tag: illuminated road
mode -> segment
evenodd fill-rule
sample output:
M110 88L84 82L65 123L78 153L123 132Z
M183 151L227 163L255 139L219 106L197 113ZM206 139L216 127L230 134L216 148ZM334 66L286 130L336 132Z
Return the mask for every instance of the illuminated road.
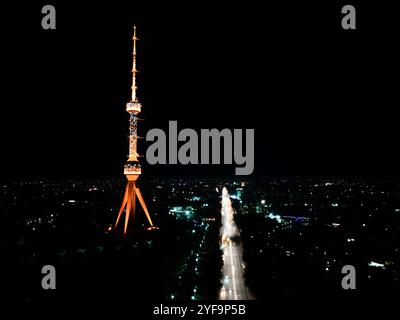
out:
M220 291L219 298L222 300L247 300L252 299L248 289L245 285L244 278L244 270L245 266L242 260L242 246L240 242L238 230L233 218L234 211L231 205L231 201L227 189L223 187L222 194L222 204L221 213L222 217L221 238L223 253L223 270L222 287Z

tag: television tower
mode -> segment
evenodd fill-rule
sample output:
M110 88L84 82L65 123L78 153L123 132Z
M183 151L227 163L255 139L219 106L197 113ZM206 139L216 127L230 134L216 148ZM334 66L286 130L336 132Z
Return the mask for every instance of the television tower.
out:
M136 41L139 40L136 35L136 26L134 26L133 43L133 56L132 79L132 91L131 100L126 105L126 110L129 114L129 152L127 161L124 167L124 174L128 180L123 199L114 228L116 228L123 212L125 208L124 236L126 233L130 214L134 220L136 208L136 197L137 197L152 228L154 228L151 218L139 188L136 185L136 181L139 177L141 173L141 167L138 160L137 145L138 136L137 135L137 129L138 115L141 111L141 104L138 100L137 96L136 75L138 71L136 68Z

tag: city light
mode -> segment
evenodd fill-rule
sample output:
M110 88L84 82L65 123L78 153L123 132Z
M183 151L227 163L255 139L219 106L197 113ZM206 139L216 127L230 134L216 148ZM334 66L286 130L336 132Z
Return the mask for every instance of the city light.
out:
M368 266L373 267L379 268L383 268L383 269L385 268L385 264L379 263L372 261L368 263Z
M223 252L223 278L222 280L223 284L220 290L220 294L219 295L220 299L236 300L240 299L243 300L252 299L248 289L245 284L244 279L243 268L241 267L243 263L241 255L242 248L238 243L231 241L231 237L238 237L238 229L233 217L234 212L229 194L225 186L222 191L222 207L221 211L222 225L220 232Z

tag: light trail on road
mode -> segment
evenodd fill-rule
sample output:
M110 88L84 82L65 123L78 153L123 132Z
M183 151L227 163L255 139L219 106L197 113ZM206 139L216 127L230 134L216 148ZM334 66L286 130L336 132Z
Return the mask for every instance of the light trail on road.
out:
M220 291L219 298L221 300L246 300L253 299L248 289L245 285L244 276L244 270L245 266L242 260L242 246L240 241L238 229L233 218L234 211L232 207L230 198L227 189L224 187L222 191L222 201L221 214L222 218L221 237L223 252L223 268L222 287Z

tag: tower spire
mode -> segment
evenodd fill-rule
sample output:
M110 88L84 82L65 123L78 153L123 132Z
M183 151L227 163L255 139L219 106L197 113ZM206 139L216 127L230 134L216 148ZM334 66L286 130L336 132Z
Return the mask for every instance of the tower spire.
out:
M137 96L136 93L137 88L136 83L136 74L138 71L136 68L136 41L139 40L136 35L136 26L134 26L134 32L132 40L133 40L133 57L132 76L132 88L131 86L132 92L131 101L134 102L138 102Z

